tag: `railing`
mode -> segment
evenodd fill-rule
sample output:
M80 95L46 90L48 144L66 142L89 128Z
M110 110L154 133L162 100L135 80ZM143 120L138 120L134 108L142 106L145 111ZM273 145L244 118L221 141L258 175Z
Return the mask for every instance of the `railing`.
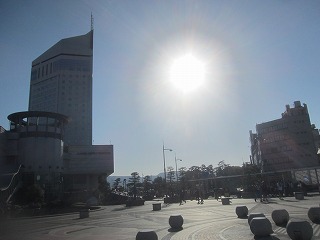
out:
M0 189L0 212L4 213L6 210L8 204L12 196L15 192L20 181L21 177L21 169L22 165L20 165L17 171L17 172L14 173L11 179L10 183L6 188Z

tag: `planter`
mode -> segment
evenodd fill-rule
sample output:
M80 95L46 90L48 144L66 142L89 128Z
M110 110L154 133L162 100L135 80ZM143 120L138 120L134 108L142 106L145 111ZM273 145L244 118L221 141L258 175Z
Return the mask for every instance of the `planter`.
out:
M136 240L158 240L158 237L156 233L154 232L156 231L150 230L142 230L138 232L136 236Z
M272 218L276 225L280 226L285 225L288 223L289 219L289 214L287 210L283 209L276 209L275 211L274 209L271 215Z
M175 214L177 215L171 215L169 218L169 225L172 227L170 228L177 229L181 229L183 224L183 217L179 214Z
M295 199L300 200L304 200L304 193L302 192L296 192L294 193Z
M83 218L88 218L89 216L89 209L81 209L79 213L79 217L82 219Z
M301 240L299 239L306 240L311 240L313 236L313 229L311 225L308 221L304 220L290 220L287 225L286 227L287 233L291 239L296 240Z
M221 199L222 205L230 205L230 198L226 197L222 198Z
M252 219L250 223L250 229L253 234L257 237L266 237L273 233L271 222L265 217L256 217Z
M240 218L246 218L248 214L248 209L247 207L243 205L244 206L237 206L235 211L239 219Z
M157 211L161 210L161 203L154 203L153 206L153 211Z
M248 220L248 224L250 225L251 224L251 220L256 217L264 217L266 216L262 213L251 213L250 215L249 213Z
M309 208L308 212L308 216L310 220L314 223L320 223L320 207L313 207Z

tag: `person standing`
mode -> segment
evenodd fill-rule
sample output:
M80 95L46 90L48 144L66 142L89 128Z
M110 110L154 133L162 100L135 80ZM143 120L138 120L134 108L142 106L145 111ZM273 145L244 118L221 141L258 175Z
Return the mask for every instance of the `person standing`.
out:
M279 199L283 199L283 185L281 181L278 181L277 184L278 195Z
M182 205L182 201L183 202L187 203L186 202L184 198L184 190L181 189L179 196L180 204L181 205Z
M269 202L268 199L268 189L267 185L265 181L262 181L261 186L261 195L260 202L264 202L268 203Z

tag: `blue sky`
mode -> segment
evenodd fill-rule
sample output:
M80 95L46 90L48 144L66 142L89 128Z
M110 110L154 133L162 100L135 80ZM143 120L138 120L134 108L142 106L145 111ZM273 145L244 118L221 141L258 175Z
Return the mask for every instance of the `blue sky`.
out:
M162 144L176 152L166 152L166 165L175 167L174 157L182 159L177 165L188 167L204 164L216 166L222 160L231 165L240 165L250 159L249 130L255 130L255 124L280 118L286 104L292 105L297 99L308 105L311 122L320 127L320 44L320 1L231 1L177 1L133 0L121 1L91 0L65 1L30 0L26 1L0 1L0 48L1 54L0 125L8 129L7 116L13 112L26 111L28 107L31 62L60 39L87 33L90 29L90 13L94 15L93 129L94 144L114 144L115 175L128 175L136 170L140 175L157 174L163 170ZM190 51L194 52L206 65L207 72L205 85L185 95L167 79L171 61Z

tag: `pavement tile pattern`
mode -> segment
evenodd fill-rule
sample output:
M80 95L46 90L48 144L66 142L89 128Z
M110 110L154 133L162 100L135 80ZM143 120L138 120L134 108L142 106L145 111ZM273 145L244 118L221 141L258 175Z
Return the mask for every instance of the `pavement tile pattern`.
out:
M254 199L232 199L231 205L222 205L221 202L214 199L205 200L204 204L199 204L195 201L187 201L184 205L174 204L162 204L162 209L159 211L152 211L152 204L155 201L147 201L144 206L134 207L127 208L123 205L111 206L102 206L99 210L90 212L89 218L79 218L79 213L52 215L46 216L8 218L2 218L0 224L0 240L14 240L18 239L33 240L58 240L100 240L105 239L115 240L134 239L139 230L146 229L153 229L161 240L198 240L208 239L227 240L242 239L251 240L255 239L248 224L247 219L238 219L234 211L237 205L245 205L249 208L249 213L260 212L265 214L267 218L271 221L274 233L269 237L263 239L276 240L285 240L290 239L286 232L286 228L277 226L273 222L271 215L272 211L276 209L285 209L289 212L290 218L295 218L308 220L312 226L314 233L313 240L320 239L320 225L312 223L308 218L307 213L310 207L319 206L320 200L320 195L307 196L304 200L297 200L292 197L282 199L274 198L270 199L269 203L265 203L255 202ZM182 230L176 231L170 228L168 221L171 214L182 214L184 221Z

